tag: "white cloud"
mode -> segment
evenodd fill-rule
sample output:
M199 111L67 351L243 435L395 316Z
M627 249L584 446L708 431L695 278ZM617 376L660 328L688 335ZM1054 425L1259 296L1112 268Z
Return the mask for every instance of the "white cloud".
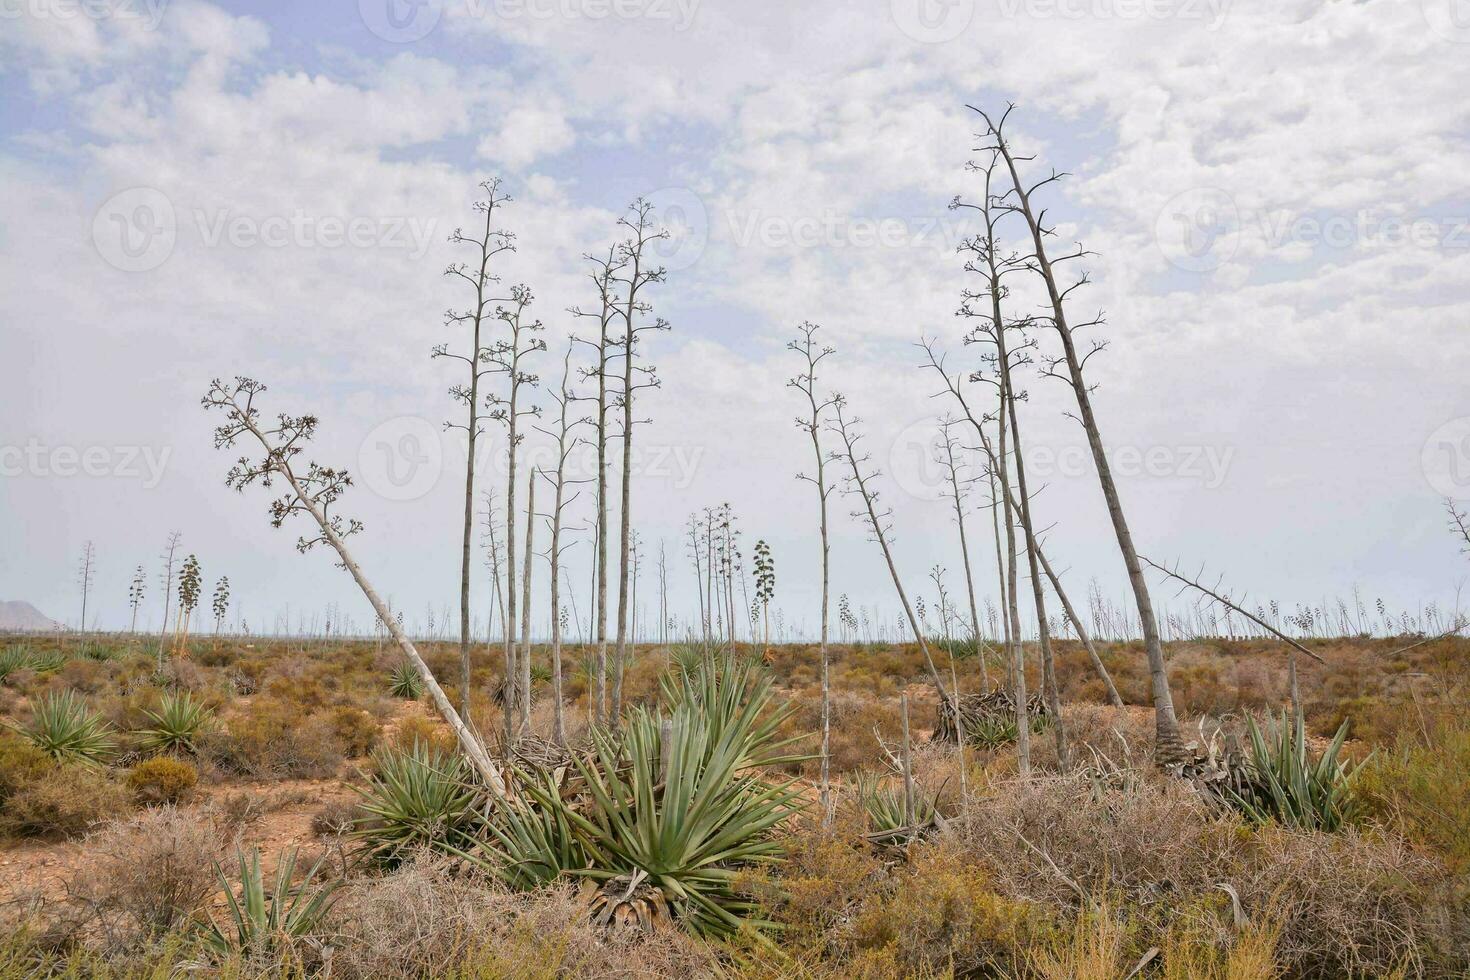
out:
M477 147L478 155L514 171L524 171L545 157L552 156L571 148L575 141L575 132L563 113L556 109L545 106L517 106L506 112L497 132L482 138Z

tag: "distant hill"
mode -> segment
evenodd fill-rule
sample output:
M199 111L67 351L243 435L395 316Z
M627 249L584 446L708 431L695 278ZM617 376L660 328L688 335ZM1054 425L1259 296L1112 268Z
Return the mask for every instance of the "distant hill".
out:
M47 631L58 628L60 624L51 620L29 603L24 601L0 601L0 631Z

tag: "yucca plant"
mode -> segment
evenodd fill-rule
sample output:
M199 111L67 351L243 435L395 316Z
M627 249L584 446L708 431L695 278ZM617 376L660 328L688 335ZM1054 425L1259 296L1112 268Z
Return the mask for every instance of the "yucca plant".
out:
M185 692L177 694L163 694L158 711L145 710L145 714L153 725L139 732L139 747L146 752L195 752L198 738L213 727L214 715L205 703Z
M492 811L485 827L489 837L484 846L489 856L481 865L514 889L528 889L547 884L565 874L588 867L587 857L573 830L567 807L562 802L560 785L552 773L544 770L518 771L515 776L523 792L522 798L505 800Z
M1250 820L1261 823L1273 820L1291 827L1332 832L1351 820L1356 810L1355 778L1361 766L1339 758L1349 730L1345 720L1325 750L1314 761L1309 754L1302 719L1291 720L1284 712L1279 724L1269 720L1264 729L1252 718L1247 718L1247 749L1243 767L1239 769L1232 785L1225 787L1226 800Z
M295 847L282 853L269 894L261 867L259 848L252 848L248 858L243 852L237 852L240 886L238 897L231 887L219 863L215 864L216 874L223 889L229 918L222 927L211 914L202 937L205 947L220 956L271 952L282 944L308 936L318 927L331 907L339 882L313 883L325 855L310 868L299 885L292 885L296 862Z
M417 700L424 694L423 680L413 665L405 661L394 667L390 674L390 692L393 696L410 700Z
M88 660L96 662L109 662L120 658L122 654L121 650L98 643L84 645L81 651L81 656Z
M0 651L0 683L5 682L13 674L21 670L28 669L31 661L30 651L24 647L10 647Z
M90 766L100 766L115 754L117 747L112 730L74 691L64 690L44 695L36 702L30 724L20 730L31 742L60 762L74 762Z
M693 673L710 660L710 655L704 646L692 643L678 643L671 646L669 652L670 665L678 672L685 674Z
M717 741L728 726L743 718L752 726L749 737L759 752L749 765L776 765L766 755L781 751L796 739L773 745L772 737L781 720L789 712L783 708L776 717L757 718L769 703L771 682L767 668L757 659L726 652L719 655L698 661L689 669L680 669L663 675L660 679L661 694L665 703L673 709L690 704L701 714L710 728L711 744Z
M938 810L936 798L919 787L915 788L913 821L909 820L905 812L905 802L903 790L874 774L860 774L857 781L857 792L867 816L872 838L887 843L903 843L920 836L938 823Z
M418 848L427 847L461 857L471 857L470 852L477 847L476 835L480 822L477 809L483 794L472 783L469 767L459 754L415 740L409 748L382 747L373 754L376 771L366 788L359 788L361 817L350 835L363 843L371 859L384 866L396 866Z
M1014 715L1006 715L988 712L975 714L965 718L965 736L968 741L983 748L995 749L1013 743L1017 740L1018 728Z
M68 658L65 653L59 650L48 650L46 651L35 651L28 654L25 666L39 675L57 672L66 664Z
M670 715L640 707L630 712L620 734L596 730L591 757L573 760L587 787L585 805L568 805L545 784L526 787L538 805L563 812L591 867L569 872L598 884L591 899L595 917L604 922L635 922L647 928L652 921L677 918L693 932L709 935L733 934L744 922L762 929L772 924L754 917L755 906L735 892L734 880L741 866L779 861L783 848L771 831L801 806L794 782L767 783L752 769L801 759L781 752L790 742L777 741L774 733L791 708L770 709L770 679L726 657L664 687L675 703Z

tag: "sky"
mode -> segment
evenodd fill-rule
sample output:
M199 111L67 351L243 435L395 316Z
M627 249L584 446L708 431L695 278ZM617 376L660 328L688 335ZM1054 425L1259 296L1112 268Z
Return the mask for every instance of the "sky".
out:
M690 514L728 501L738 518L747 573L754 542L768 541L777 567L775 604L790 636L815 631L820 581L811 446L796 424L798 359L785 346L805 320L835 349L818 381L859 415L906 585L936 607L934 571L962 604L964 568L934 449L938 418L951 409L915 343L931 338L956 372L983 366L956 311L972 280L956 247L975 227L950 201L978 197L976 113L1016 103L1007 128L1031 175L1068 174L1041 192L1060 250L1082 242L1091 283L1071 300L1078 321L1106 314L1088 374L1126 510L1143 553L1217 575L1252 602L1320 606L1354 595L1392 610L1451 609L1470 566L1448 528L1445 498L1470 502L1470 10L1462 0L854 0L816 4L718 0L401 0L216 4L186 0L0 0L0 599L28 601L72 627L82 615L78 564L88 541L96 555L86 626L128 628L128 585L141 565L148 589L136 625L156 629L162 617L161 554L171 531L200 562L208 589L228 575L235 620L258 632L282 623L371 622L366 603L325 553L296 554L297 528L271 529L264 493L232 493L200 399L211 378L247 375L269 384L265 409L320 416L313 457L355 474L340 510L365 522L352 547L370 579L420 631L456 616L466 455L449 389L463 377L431 348L468 342L442 319L468 297L446 271L484 179L500 177L518 250L496 266L503 285L529 284L549 348L535 366L546 408L580 307L595 301L585 254L607 249L630 202L645 197L671 233L658 250L668 276L647 297L671 328L643 345L663 384L640 395L631 513L644 547L638 603L654 622L661 550L673 616L697 614L684 526ZM1124 599L1126 581L1068 389L1028 369L1020 413L1037 521L1069 588ZM833 495L833 593L888 622L898 610L881 556L845 496ZM990 515L977 485L965 510L979 604L996 596ZM587 619L590 491L568 508L573 619ZM478 484L504 498L505 432L493 427L477 453ZM489 573L476 553L474 619L491 607ZM533 431L521 452L544 461L547 438ZM1020 287L1014 303L1035 312L1034 288ZM1165 607L1190 606L1156 580ZM547 564L532 569L543 606Z

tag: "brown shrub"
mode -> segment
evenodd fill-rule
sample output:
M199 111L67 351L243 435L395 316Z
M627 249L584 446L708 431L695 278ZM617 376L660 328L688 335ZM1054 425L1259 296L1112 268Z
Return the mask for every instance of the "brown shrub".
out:
M1237 893L1247 915L1276 917L1280 928L1278 955L1285 968L1311 976L1384 975L1407 961L1430 973L1452 967L1463 953L1453 949L1456 916L1443 874L1432 860L1415 855L1399 840L1382 834L1293 832L1272 826L1253 831L1231 815L1211 811L1187 786L1174 782L1148 784L1136 792L1106 789L1076 778L1011 783L974 806L960 826L970 852L994 874L1002 893L1062 909L1076 907L1080 894L1115 896L1148 943L1160 945L1168 928L1214 922L1230 907L1225 885Z
M320 837L338 837L346 834L351 830L358 813L358 806L353 800L333 800L326 803L313 815L311 824L312 832Z
M158 756L141 762L129 772L126 781L137 802L146 805L165 803L176 803L188 797L194 789L198 780L198 773L194 766L182 760L168 756Z
M164 806L146 811L99 831L85 839L89 859L70 884L69 892L97 916L106 936L115 943L136 935L153 936L178 926L198 913L217 888L213 864L224 847L217 824L207 817Z
M367 755L375 746L379 739L379 724L372 714L360 708L348 706L340 706L331 710L328 716L334 734L348 757L359 758Z
M395 747L409 749L416 742L448 752L454 752L458 742L444 723L436 718L431 718L424 714L418 713L405 716L391 734L391 742Z
M343 749L329 717L304 715L294 704L263 697L226 721L226 729L200 738L200 755L225 772L255 778L327 778L336 774L343 760Z
M10 796L0 814L0 831L18 836L57 837L79 837L102 822L125 812L128 807L128 795L122 786L102 772L80 766L62 766L39 778L28 781Z
M834 976L1006 975L1029 944L1048 932L1047 913L1033 904L1000 896L988 871L962 850L947 844L916 845L907 864L875 851L862 840L862 817L852 806L843 806L830 832L809 824L797 829L790 841L789 862L776 878L753 876L745 889L768 905L783 926L782 948L799 956L823 961Z
M0 804L4 804L9 798L26 786L46 776L55 770L57 764L50 756L27 739L7 728L0 727Z
M336 935L332 975L346 979L465 975L539 978L582 977L662 977L707 975L714 965L714 957L699 944L675 932L630 936L602 935L590 924L584 907L570 887L553 887L529 893L509 893L487 882L450 874L443 865L426 858L412 862L387 877L355 880L344 889L327 925Z

